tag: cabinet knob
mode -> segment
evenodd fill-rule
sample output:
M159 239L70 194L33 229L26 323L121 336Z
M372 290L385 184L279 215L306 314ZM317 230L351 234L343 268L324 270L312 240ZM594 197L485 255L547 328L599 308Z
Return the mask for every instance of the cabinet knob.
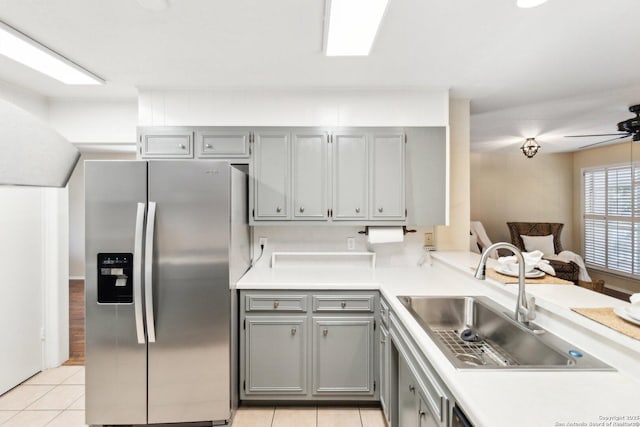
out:
M291 330L291 334L292 336L296 334L297 329L296 328L292 328Z
M378 210L379 213L382 213L383 211L383 207L379 207Z
M299 212L302 213L303 213L305 209L304 208L302 205L299 209Z
M279 213L280 213L282 209L280 208L282 207L277 206L276 208L276 212Z
M346 303L347 302L343 301L341 303L341 308L345 309L344 308L346 307Z
M274 309L277 309L279 306L279 301L274 301L273 305Z
M426 412L422 410L420 410L419 413L419 417L422 418L426 415Z
M360 208L358 207L356 207L355 210L356 213L360 213Z
M328 334L328 330L329 329L325 328L323 330L323 336L327 336Z
M206 148L210 149L214 147L212 145L207 143L206 145L205 143L205 148Z
M180 144L177 146L181 149L186 149L186 146L184 144Z
M409 385L409 387L408 388L410 392L415 393L415 387L413 385Z

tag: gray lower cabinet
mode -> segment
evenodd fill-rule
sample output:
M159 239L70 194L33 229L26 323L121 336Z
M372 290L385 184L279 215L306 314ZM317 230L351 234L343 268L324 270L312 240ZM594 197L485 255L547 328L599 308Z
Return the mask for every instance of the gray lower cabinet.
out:
M378 296L377 291L262 291L242 290L240 294L240 399L245 400L322 400L376 401L380 398L377 388L379 362L376 342L380 340L376 325L376 312Z
M427 403L423 393L416 378L416 374L413 373L407 361L400 354L398 364L398 423L399 427L439 427L440 423L433 415Z
M306 317L276 316L246 316L245 321L245 345L246 349L244 391L246 395L271 393L280 394L307 394L306 377L306 349L307 321Z
M365 317L345 318L317 317L313 319L313 394L367 394L372 395L374 391L374 356L373 352L374 324L374 317Z
M391 360L390 351L389 334L387 329L381 322L380 327L379 354L379 378L380 400L384 415L388 425L391 425L391 417L390 394L391 385L390 374L391 369L390 364Z

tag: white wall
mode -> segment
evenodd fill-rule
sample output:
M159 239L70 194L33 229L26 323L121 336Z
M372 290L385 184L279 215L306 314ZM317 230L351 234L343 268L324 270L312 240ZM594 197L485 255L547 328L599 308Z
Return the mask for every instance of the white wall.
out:
M85 275L85 271L84 267L85 261L85 233L84 200L84 160L135 160L135 153L82 153L81 157L69 181L68 187L69 195L69 231L68 235L69 251L69 275L71 279L84 279Z
M138 125L143 126L194 125L267 126L446 126L449 122L448 90L428 90L334 89L266 90L249 89L245 90L142 90L139 94L139 110Z

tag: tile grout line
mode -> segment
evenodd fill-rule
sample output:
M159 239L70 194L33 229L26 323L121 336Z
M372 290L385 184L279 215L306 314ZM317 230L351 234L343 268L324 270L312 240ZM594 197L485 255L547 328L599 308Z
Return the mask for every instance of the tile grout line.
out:
M362 427L364 427L364 422L363 424L362 415L361 408L362 407L358 406L358 412L360 420L361 426Z

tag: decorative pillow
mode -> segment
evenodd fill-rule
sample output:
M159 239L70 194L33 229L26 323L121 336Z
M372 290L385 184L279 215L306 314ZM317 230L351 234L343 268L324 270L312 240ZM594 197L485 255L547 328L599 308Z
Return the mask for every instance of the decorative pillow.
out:
M545 255L554 255L555 251L553 239L553 235L539 236L534 236L520 235L523 241L525 248L525 252L531 252L537 250L541 251Z

